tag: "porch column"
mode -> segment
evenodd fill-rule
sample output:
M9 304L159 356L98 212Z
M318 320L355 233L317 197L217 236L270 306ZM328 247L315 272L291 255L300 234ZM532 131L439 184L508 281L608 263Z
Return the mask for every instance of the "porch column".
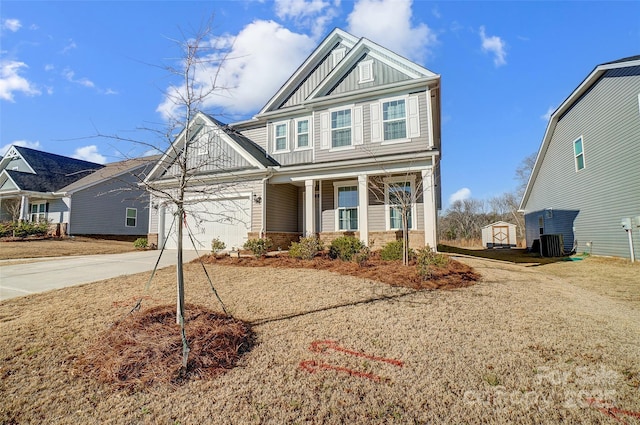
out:
M308 237L312 236L316 233L315 218L316 213L315 206L315 180L305 180L305 236Z
M19 219L22 220L28 221L29 213L29 197L25 195L24 194L21 198L20 216Z
M158 243L158 249L162 249L166 235L165 234L165 208L164 204L160 204L157 211L158 217L157 225Z
M423 202L424 208L424 221L425 241L425 245L429 245L434 251L437 250L437 242L436 223L437 217L433 169L429 168L421 171L422 179Z
M368 177L365 173L364 175L358 175L358 201L359 209L358 226L360 234L360 238L363 243L367 246L369 246L368 229Z

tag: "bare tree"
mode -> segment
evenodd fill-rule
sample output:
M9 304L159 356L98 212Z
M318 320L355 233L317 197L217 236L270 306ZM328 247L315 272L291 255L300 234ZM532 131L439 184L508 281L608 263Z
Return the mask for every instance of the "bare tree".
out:
M537 158L537 152L533 152L524 158L516 169L516 175L515 177L518 182L518 184L515 195L518 198L522 198L526 189L529 179Z
M9 213L13 222L17 222L20 218L21 208L21 204L20 199L10 199L5 202L7 212Z

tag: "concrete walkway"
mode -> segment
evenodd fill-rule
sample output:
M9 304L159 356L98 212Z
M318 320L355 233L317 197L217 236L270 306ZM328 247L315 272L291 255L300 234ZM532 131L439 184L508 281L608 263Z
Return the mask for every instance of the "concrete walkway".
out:
M3 300L64 287L72 286L124 275L134 274L152 270L158 258L160 251L138 251L119 254L107 254L84 256L62 257L30 259L28 263L9 265L0 265L0 300ZM159 268L176 265L177 250L165 250L162 256ZM195 251L183 251L184 263L191 261L197 257Z

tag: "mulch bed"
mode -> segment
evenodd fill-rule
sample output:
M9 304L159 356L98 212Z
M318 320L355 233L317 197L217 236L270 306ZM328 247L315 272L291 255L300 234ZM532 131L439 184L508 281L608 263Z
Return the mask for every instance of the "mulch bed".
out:
M401 261L385 261L381 259L378 253L374 252L367 261L361 264L354 262L347 262L330 258L325 251L312 260L303 260L292 258L285 254L257 258L253 257L243 257L237 258L226 256L209 255L193 261L197 262L201 260L208 264L254 267L299 268L322 270L374 280L394 286L401 286L419 290L448 289L460 288L470 286L480 280L481 276L470 267L451 258L445 267L430 267L431 275L426 281L418 272L414 261L407 266L403 265Z
M187 304L185 308L185 324L187 339L190 349L186 371L182 369L182 345L179 325L176 324L176 305L162 306L135 312L97 337L95 341L77 361L76 366L80 371L104 383L112 384L119 388L135 390L163 383L178 385L193 379L210 379L234 367L240 356L250 350L254 344L254 335L248 324L234 318L210 311L203 307Z

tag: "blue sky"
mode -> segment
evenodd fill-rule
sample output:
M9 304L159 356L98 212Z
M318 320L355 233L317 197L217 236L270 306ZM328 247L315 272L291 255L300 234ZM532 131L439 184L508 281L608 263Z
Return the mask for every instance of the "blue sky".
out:
M163 93L173 81L163 65L175 65L180 55L173 40L192 34L208 16L214 15L214 34L231 47L229 65L221 77L228 87L238 87L226 97L219 96L206 106L225 123L248 118L257 113L314 48L335 27L372 40L415 61L442 76L442 190L445 209L450 200L468 197L486 199L516 188L515 170L522 159L539 148L549 115L598 64L640 54L640 2L547 2L505 2L365 0L195 1L1 1L0 10L0 155L11 143L103 163L144 154L143 146L93 136L100 133L148 141L152 134L140 128L162 128L166 107Z

